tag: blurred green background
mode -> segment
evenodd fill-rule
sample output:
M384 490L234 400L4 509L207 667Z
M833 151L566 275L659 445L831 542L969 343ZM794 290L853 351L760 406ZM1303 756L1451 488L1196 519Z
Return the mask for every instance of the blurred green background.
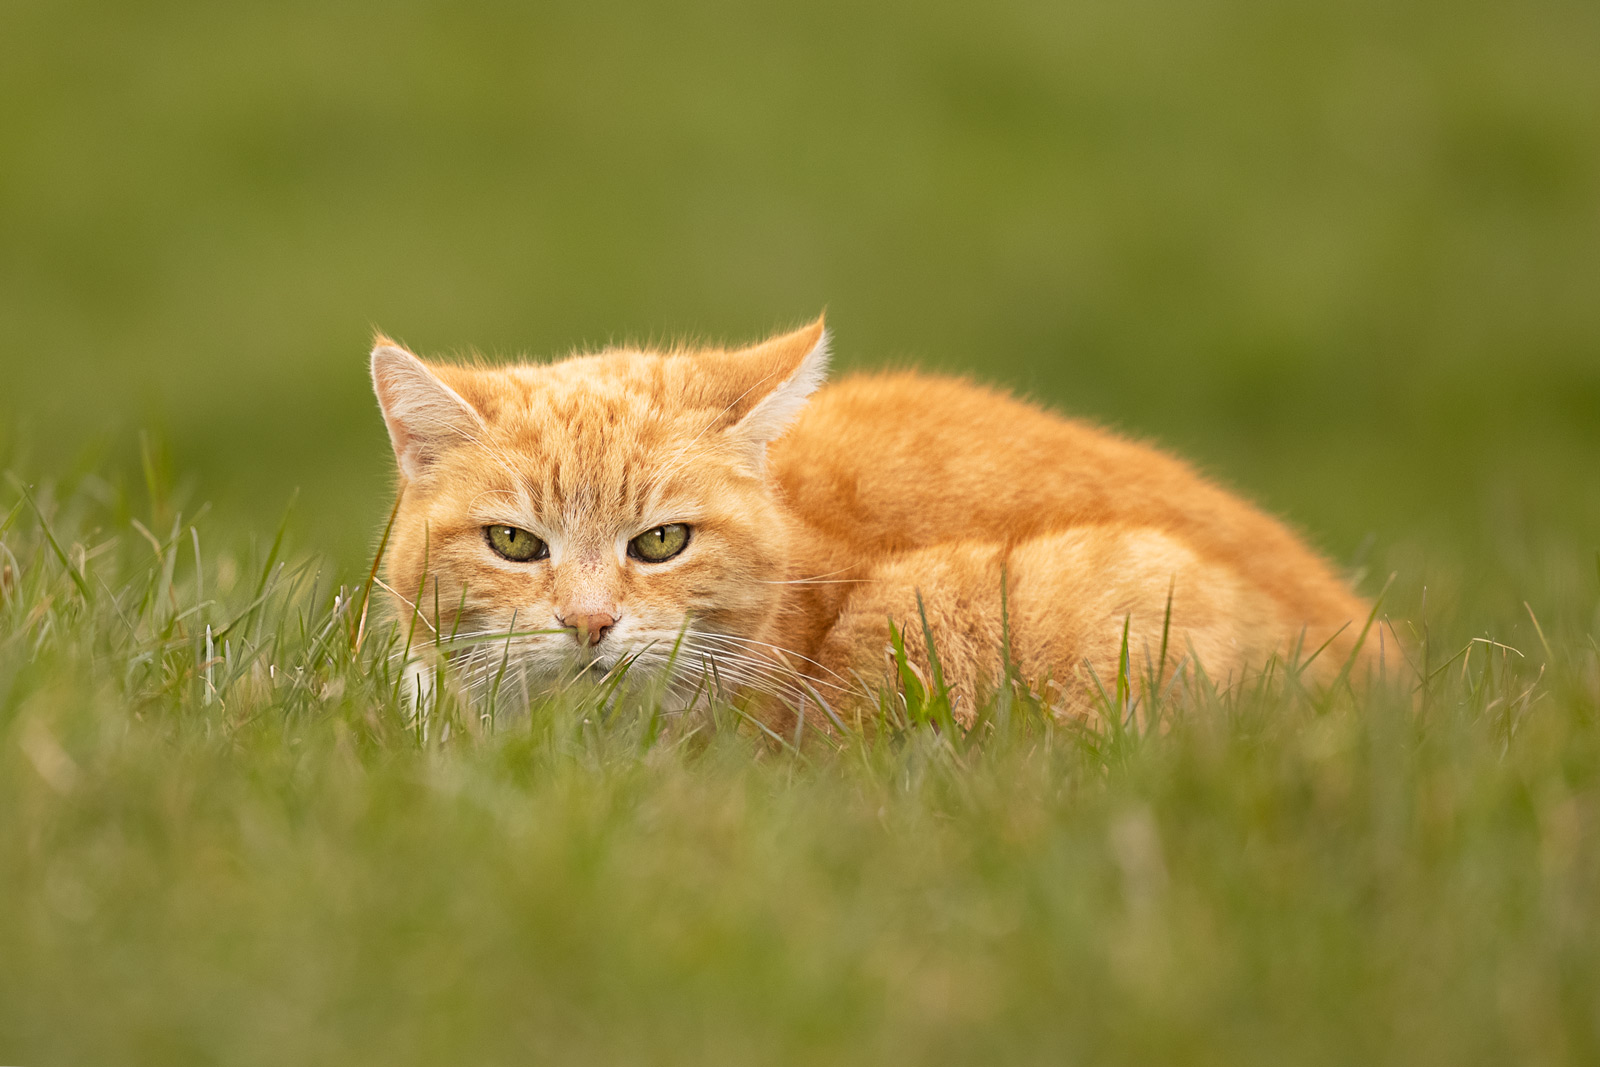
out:
M286 3L251 5L4 0L0 24L0 447L29 472L105 471L137 486L139 430L151 432L173 474L231 530L268 528L297 486L296 542L354 569L373 541L387 502L390 459L364 374L370 331L377 325L425 354L547 355L624 338L749 338L828 310L843 368L910 362L973 373L1171 446L1287 516L1345 566L1401 570L1397 609L1444 603L1482 623L1591 609L1600 491L1600 5L1588 0L928 2L749 4Z

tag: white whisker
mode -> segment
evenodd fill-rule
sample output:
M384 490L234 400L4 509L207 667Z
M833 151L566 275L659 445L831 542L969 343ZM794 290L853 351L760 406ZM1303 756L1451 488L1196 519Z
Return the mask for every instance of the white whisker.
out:
M437 628L427 620L426 616L413 601L396 590L382 579L374 576L374 583L400 600L412 609L413 616L421 621L437 634Z
M686 633L704 640L712 640L733 643L746 646L759 646L776 652L785 657L791 656L821 669L836 678L843 679L841 675L815 660L780 646L750 638L697 630L687 630Z
M875 579L834 579L808 578L806 579L774 580L758 580L762 584L791 585L851 584L868 584Z

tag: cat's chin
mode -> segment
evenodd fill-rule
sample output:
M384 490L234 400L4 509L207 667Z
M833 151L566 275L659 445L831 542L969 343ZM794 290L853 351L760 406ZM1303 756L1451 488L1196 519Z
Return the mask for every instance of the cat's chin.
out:
M637 674L641 676L645 673L645 668L628 663L629 657L623 653L608 655L598 655L590 659L574 662L566 671L566 677L598 683L612 679L619 670L625 670L631 675Z

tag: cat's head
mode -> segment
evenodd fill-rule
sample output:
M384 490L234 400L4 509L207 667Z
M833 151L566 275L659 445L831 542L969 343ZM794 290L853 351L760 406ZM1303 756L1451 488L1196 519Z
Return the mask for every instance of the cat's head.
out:
M372 378L400 470L400 498L386 558L387 583L414 641L433 644L435 626L444 638L518 634L475 658L498 665L503 655L535 677L604 672L633 657L630 673L662 669L676 652L679 663L694 664L694 653L734 648L722 638L754 638L774 612L787 545L784 524L764 470L767 445L786 430L827 371L826 331L820 319L806 327L742 350L610 350L549 363L491 367L426 363L381 335L371 355Z

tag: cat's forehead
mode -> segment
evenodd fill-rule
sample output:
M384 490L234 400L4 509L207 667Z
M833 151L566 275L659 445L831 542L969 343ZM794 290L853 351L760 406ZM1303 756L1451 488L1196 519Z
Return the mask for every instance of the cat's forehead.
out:
M691 359L638 352L618 351L570 358L549 363L529 363L491 369L469 369L451 384L494 426L507 433L557 439L602 439L659 438L684 430L704 408L695 387L695 375Z
M445 381L482 415L488 434L469 454L478 458L479 478L527 496L540 510L579 508L586 511L598 505L631 513L648 507L660 494L699 481L690 455L701 456L715 448L716 433L707 432L723 413L701 403L684 385L691 379L666 358L604 354L545 364L529 364L497 368L459 368Z

